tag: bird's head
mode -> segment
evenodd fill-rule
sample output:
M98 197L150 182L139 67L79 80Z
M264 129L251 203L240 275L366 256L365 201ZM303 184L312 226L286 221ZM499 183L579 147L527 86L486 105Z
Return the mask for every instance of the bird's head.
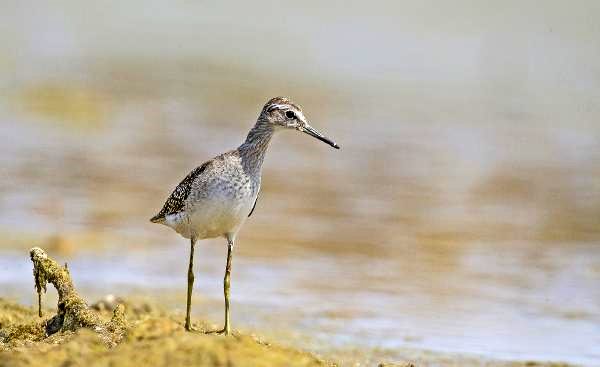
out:
M293 129L307 134L319 140L320 140L337 149L340 148L335 142L325 136L310 125L299 105L295 104L289 99L285 97L275 97L268 101L262 109L259 119L272 125L273 127L278 128Z

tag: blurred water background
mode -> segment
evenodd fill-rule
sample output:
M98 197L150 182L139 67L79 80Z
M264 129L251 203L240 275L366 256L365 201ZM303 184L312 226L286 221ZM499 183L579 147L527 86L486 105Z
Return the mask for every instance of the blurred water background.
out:
M37 244L68 264L82 293L89 299L111 293L124 296L138 294L183 309L188 243L169 229L147 222L186 173L206 159L240 144L267 98L284 94L301 104L311 122L342 145L340 152L298 133L277 135L265 162L262 193L256 210L240 234L232 271L233 325L279 336L318 352L346 349L401 358L403 348L484 355L491 358L553 360L600 366L600 3L596 1L470 1L268 2L152 1L44 2L0 0L0 295L33 304L35 297L26 249ZM195 315L221 323L221 290L226 248L223 240L203 241L198 250Z

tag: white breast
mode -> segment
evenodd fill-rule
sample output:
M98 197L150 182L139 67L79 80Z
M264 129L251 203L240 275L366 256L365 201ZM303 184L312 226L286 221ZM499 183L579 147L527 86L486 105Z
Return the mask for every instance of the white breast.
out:
M193 234L198 239L212 238L230 235L235 236L247 218L250 211L256 199L256 195L239 198L235 198L228 195L214 195L197 202L185 212L166 216L165 224L174 229L185 238L190 238Z

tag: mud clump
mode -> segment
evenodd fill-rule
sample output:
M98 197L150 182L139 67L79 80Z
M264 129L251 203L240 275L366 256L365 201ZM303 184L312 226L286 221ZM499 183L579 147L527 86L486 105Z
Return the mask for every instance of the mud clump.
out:
M46 252L40 248L35 247L30 250L30 257L33 264L33 272L35 283L35 287L38 293L38 315L42 317L41 294L45 292L48 282L56 288L58 294L57 313L52 317L43 321L35 327L32 334L45 337L59 332L74 331L80 328L88 328L97 333L108 346L115 346L123 336L127 325L124 316L124 305L116 305L111 319L107 321L102 320L97 312L93 311L76 291L67 266L61 266L55 261L47 256ZM43 336L39 331L43 325Z

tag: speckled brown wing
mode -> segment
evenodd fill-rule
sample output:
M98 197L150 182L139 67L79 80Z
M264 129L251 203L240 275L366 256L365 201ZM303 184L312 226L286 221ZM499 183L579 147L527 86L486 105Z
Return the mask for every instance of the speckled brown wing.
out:
M177 186L166 201L160 212L150 219L151 222L158 223L164 220L166 216L180 212L184 210L185 202L191 191L194 180L206 170L210 163L210 161L204 163L190 172Z

